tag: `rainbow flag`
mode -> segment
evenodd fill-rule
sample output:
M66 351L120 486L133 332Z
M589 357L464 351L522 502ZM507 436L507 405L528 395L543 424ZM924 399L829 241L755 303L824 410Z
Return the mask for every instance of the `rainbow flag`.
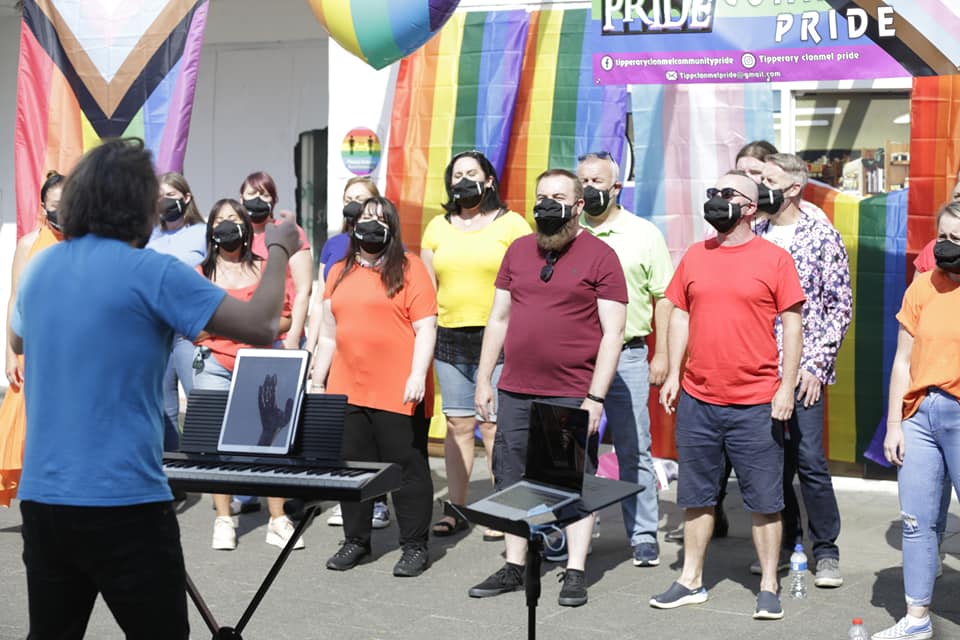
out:
M134 136L142 138L154 154L158 172L182 170L208 6L207 0L132 0L124 3L71 0L24 0L21 30L15 144L18 237L33 228L39 206L39 188L48 169L67 173L83 153L107 137Z
M401 63L397 82L388 154L390 168L386 195L399 205L405 243L416 250L425 223L443 211L439 205L447 199L442 173L453 154L474 148L483 152L497 168L504 199L511 209L528 215L534 203L534 177L547 168L574 168L578 155L594 150L606 150L621 158L624 150L627 104L626 87L601 87L594 85L588 61L593 39L600 37L591 23L589 10L468 12L455 14L435 38Z
M600 86L595 84L592 72L592 53L600 48L600 32L589 10L541 10L531 14L514 124L505 170L501 176L507 204L514 210L529 215L535 202L536 175L549 168L575 169L578 156L589 152L606 151L622 162L626 143L626 114L628 110L628 95L626 86Z
M907 190L861 199L816 182L810 182L803 197L823 209L840 233L849 254L853 300L853 319L837 359L836 384L828 388L825 433L825 443L828 459L850 463L862 461L878 425L885 422L886 397L898 330L897 313L906 285L907 257L906 252Z

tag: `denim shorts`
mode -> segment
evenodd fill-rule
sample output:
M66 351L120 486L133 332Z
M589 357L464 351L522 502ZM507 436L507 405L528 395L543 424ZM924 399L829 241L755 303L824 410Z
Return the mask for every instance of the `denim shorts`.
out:
M771 404L747 405L716 405L699 400L682 391L678 404L676 424L676 441L678 452L679 470L677 505L686 508L698 508L716 505L720 481L725 469L724 451L735 469L746 510L753 513L774 514L783 510L783 423L771 419Z
M456 364L435 360L434 365L437 378L440 388L442 403L442 410L445 416L456 418L461 417L475 417L480 420L480 416L476 414L474 398L476 386L478 364ZM492 387L496 389L502 370L502 364L497 364L494 369L492 377ZM490 417L490 422L496 422L496 414ZM496 413L496 392L494 398L494 409Z

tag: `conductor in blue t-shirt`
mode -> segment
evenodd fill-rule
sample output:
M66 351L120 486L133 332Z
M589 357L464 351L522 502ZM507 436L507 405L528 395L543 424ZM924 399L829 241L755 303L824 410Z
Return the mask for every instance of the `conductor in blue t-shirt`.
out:
M60 210L65 241L37 255L22 276L7 338L14 352L25 356L26 438L23 471L19 492L29 607L29 638L82 638L97 595L101 594L127 638L187 639L188 635L184 563L170 489L162 468L163 416L162 379L175 333L193 340L201 330L251 344L270 343L276 334L283 298L287 258L298 250L299 238L291 213L281 214L283 224L267 226L268 262L255 295L247 302L233 298L174 257L143 249L157 220L157 181L150 153L139 139L108 140L83 156L65 185Z

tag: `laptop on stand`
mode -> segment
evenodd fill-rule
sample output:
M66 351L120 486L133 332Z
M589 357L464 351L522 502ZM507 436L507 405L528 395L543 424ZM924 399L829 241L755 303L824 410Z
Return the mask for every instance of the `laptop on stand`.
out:
M522 480L470 505L470 509L508 520L530 520L547 513L552 513L578 500L582 495L585 472L597 469L598 434L589 435L589 413L585 410L535 400L531 406L525 474Z

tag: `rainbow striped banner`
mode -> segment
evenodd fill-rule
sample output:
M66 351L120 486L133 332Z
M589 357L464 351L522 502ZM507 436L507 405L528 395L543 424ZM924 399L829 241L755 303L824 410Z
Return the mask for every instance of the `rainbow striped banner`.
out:
M877 428L885 419L886 396L898 329L896 316L906 285L907 262L906 247L907 209L908 194L906 190L863 199L843 193L817 182L810 182L803 196L824 210L841 234L849 256L854 305L852 322L837 359L836 384L828 388L825 435L828 459L846 462L861 462Z
M504 200L512 210L529 214L534 204L534 176L550 167L574 168L578 155L594 150L606 150L621 158L625 144L627 88L594 86L587 62L593 39L600 37L590 21L589 10L471 12L456 14L433 40L401 63L396 88L388 156L387 196L397 203L403 223L404 242L417 250L423 226L442 211L439 205L447 199L442 173L454 153L477 148L489 158L499 173Z
M422 48L401 62L396 86L388 152L387 196L397 204L401 217L404 243L413 250L418 250L423 228L436 215L442 212L440 205L448 199L443 181L444 170L453 154L476 148L492 160L499 173L502 169L510 136L530 14L524 11L459 13L455 14L441 31Z
M600 32L587 9L539 11L531 14L514 124L505 170L501 175L507 204L515 211L530 214L535 203L535 176L549 168L574 169L580 155L594 151L608 151L614 158L623 159L626 142L626 114L628 110L628 96L626 86L599 86L594 83L590 62L592 54L599 46Z
M15 144L18 237L33 228L39 206L39 187L47 170L69 171L82 154L106 137L140 136L154 153L158 171L182 170L208 6L207 0L140 0L121 3L92 2L76 0L25 0L21 30Z

